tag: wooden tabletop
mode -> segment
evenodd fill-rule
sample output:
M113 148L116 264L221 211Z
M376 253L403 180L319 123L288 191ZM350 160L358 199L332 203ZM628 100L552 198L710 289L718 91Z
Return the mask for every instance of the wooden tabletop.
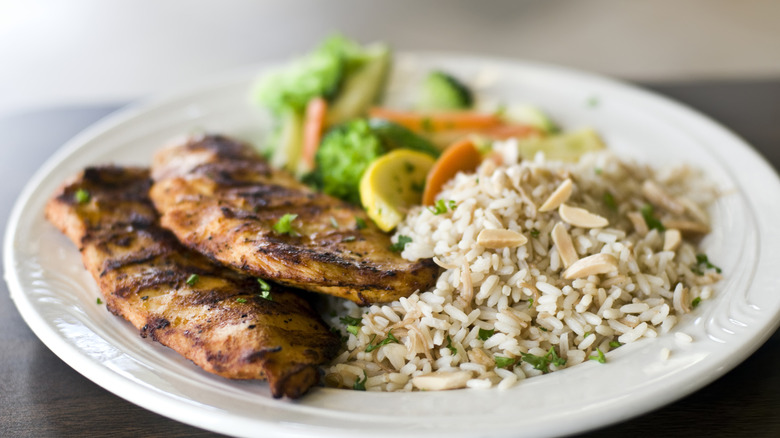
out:
M156 437L197 437L218 435L177 422L130 403L98 386L72 369L45 347L25 324L9 297L7 286L3 281L0 285L0 436L17 437L73 436ZM780 332L776 332L767 343L735 369L701 390L668 406L625 422L582 435L588 437L698 436L719 437L780 437ZM696 108L741 135L767 158L776 169L780 169L780 80L772 81L651 84L645 86ZM0 174L3 180L0 190L0 226L4 231L10 209L22 188L39 166L66 140L97 119L116 109L118 105L55 108L0 119Z

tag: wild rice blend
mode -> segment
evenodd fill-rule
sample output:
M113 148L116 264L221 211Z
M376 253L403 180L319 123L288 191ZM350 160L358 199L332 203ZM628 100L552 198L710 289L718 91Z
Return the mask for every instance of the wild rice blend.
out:
M345 348L326 371L325 382L330 386L383 391L400 391L498 387L507 389L521 379L566 368L589 360L608 361L610 351L624 344L666 333L674 327L679 317L713 295L713 284L720 279L719 269L697 251L695 241L710 230L706 208L718 194L697 172L685 166L661 171L621 161L608 152L583 156L579 163L545 162L541 155L532 161L520 161L513 140L494 145L503 166L486 160L475 174L458 174L440 195L439 209L417 207L398 228L393 241L409 241L401 255L410 260L432 257L443 269L435 287L390 304L362 309L348 302L338 302L338 314L329 321L346 335Z

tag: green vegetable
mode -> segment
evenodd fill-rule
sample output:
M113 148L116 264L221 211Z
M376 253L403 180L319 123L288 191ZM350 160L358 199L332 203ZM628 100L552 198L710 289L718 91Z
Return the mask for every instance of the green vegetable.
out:
M435 202L434 206L427 208L435 215L437 215L445 213L449 210L455 210L456 204L454 200L447 201L440 199Z
M533 368L541 371L544 373L550 372L549 367L550 363L557 366L562 366L566 364L566 359L560 358L554 348L552 346L545 356L538 356L528 353L521 353L522 360L527 363L533 366Z
M420 110L450 110L467 109L473 106L474 101L472 92L467 86L454 77L441 71L435 71L430 73L424 81L421 100L418 106Z
M373 133L365 120L358 119L339 126L333 129L324 137L316 154L316 169L310 178L314 185L326 193L356 204L360 204L359 185L361 177L370 163L386 152L379 138Z
M480 328L478 332L478 338L483 341L484 341L490 338L495 332L495 330L493 329L488 330Z
M363 375L364 373L363 379L357 378L353 386L353 389L355 390L366 391L365 384L367 380L367 375L364 369L363 371Z
M691 303L692 308L696 308L700 303L701 302L701 298L699 297L697 297L693 299Z
M560 129L557 125L547 114L537 107L529 106L514 106L506 108L502 111L502 117L512 122L520 123L532 126L547 134L556 134L560 132Z
M245 303L248 301L244 298L239 297L238 299L237 297L235 301L239 303Z
M397 242L391 245L390 249L395 252L402 252L407 244L412 242L412 239L410 237L403 235L399 235L398 238Z
M101 299L101 298L98 297L96 300L96 304L100 305L101 304L103 303Z
M358 326L350 325L349 324L346 328L347 331L352 334L356 336L357 336L359 328Z
M494 356L496 367L501 368L506 368L512 365L516 362L516 360L512 358L498 356Z
M611 193L607 191L608 192L604 192L603 197L604 204L611 210L613 211L617 211L618 207L613 195Z
M328 110L327 117L327 125L334 125L342 123L364 115L370 106L380 98L383 93L386 80L390 69L392 54L391 50L384 44L375 44L360 52L359 60L353 56L353 60L350 64L340 90L333 100Z
M386 345L390 343L400 343L398 339L392 334L392 331L388 331L387 338L376 344L373 344L375 337L376 339L376 334L371 336L369 345L365 349L366 352L370 352L382 346Z
M277 220L277 221L273 226L274 231L280 234L287 234L294 237L299 234L293 229L292 222L296 219L298 215L294 214L287 213Z
M74 197L77 203L80 204L84 204L88 202L91 198L91 197L88 191L82 188L80 188L75 192Z
M315 97L322 96L329 100L335 97L348 70L361 64L364 60L361 47L354 42L340 36L333 36L324 41L320 46L310 53L298 59L279 70L270 73L260 78L255 86L255 98L259 103L277 113L289 109L302 113L309 101Z
M713 269L720 274L723 270L713 264L708 260L708 256L705 254L697 254L696 257L697 263L692 268L693 272L699 275L704 275L704 269Z
M533 159L538 151L543 151L547 160L556 160L574 162L578 161L581 156L586 153L605 149L606 147L598 134L592 129L584 129L576 131L568 132L560 134L541 137L533 137L518 139L518 149L521 157L527 159Z
M452 341L450 335L448 334L446 340L447 338L447 343L446 348L447 348L451 351L452 355L454 355L458 353L457 348L452 345Z
M259 278L257 280L260 286L261 292L260 297L267 300L272 301L271 291L271 287L270 284Z
M597 348L597 355L589 357L589 360L595 360L602 364L606 363L606 359L605 355L601 350Z
M649 204L645 204L640 211L649 229L655 229L661 232L665 231L665 228L659 219L654 216L654 211L653 206Z
M196 284L199 280L199 275L197 274L192 274L187 278L186 283L187 285L192 286Z
M358 230L365 229L367 226L365 220L359 217L356 217L355 219L356 223L356 227Z
M385 147L389 150L399 149L403 148L425 153L435 157L440 156L440 151L434 144L410 130L396 123L382 119L369 119L369 124L373 133L379 137Z
M382 91L390 60L390 51L384 45L364 48L355 42L341 36L334 36L327 39L315 50L283 68L260 78L255 86L254 97L259 104L271 110L275 118L275 127L263 151L274 167L283 168L301 177L309 170L301 159L304 112L309 102L316 97L323 97L330 102L326 124L331 125L348 121L362 115Z
M284 169L299 176L303 168L301 157L302 152L303 120L303 115L296 110L288 108L280 111L277 121L277 125L273 131L271 136L264 147L264 152L270 156L269 162L273 167Z
M616 341L612 341L608 343L611 348L617 348L621 346L622 344L620 342Z

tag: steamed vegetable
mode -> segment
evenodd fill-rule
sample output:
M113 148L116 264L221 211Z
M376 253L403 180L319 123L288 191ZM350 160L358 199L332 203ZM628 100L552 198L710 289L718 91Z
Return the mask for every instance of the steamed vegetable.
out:
M382 231L389 231L396 227L404 218L407 210L413 206L420 204L427 174L436 160L428 154L406 149L398 149L387 154L373 162L366 170L360 181L360 199L369 216Z
M362 119L357 119L332 129L323 139L316 153L316 170L308 179L324 192L331 195L356 204L360 202L359 188L360 180L366 168L386 151L379 138L374 134L366 121Z
M474 102L473 95L470 89L456 78L448 74L441 71L434 71L428 75L423 84L422 94L419 106L420 110L457 110L468 109L472 107Z
M371 119L369 123L373 132L378 136L386 147L391 150L395 149L404 148L425 153L437 158L440 154L440 150L429 141L423 137L400 125L390 121L381 119Z
M264 76L256 84L254 97L257 102L271 111L275 119L275 128L264 149L274 166L286 169L300 176L311 169L312 150L316 149L311 142L312 135L308 134L305 140L309 140L304 151L304 119L307 106L312 102L323 102L329 111L317 114L321 130L327 126L349 121L364 114L382 93L390 64L391 52L385 45L376 45L364 48L355 42L340 36L334 36L323 42L318 48L284 68ZM313 123L310 117L306 117L306 129L311 129Z
M428 173L422 199L422 204L428 206L434 205L435 198L441 190L444 184L451 179L459 172L468 172L473 171L478 167L482 160L482 155L470 138L467 138L449 147L439 158Z
M494 127L502 124L500 117L496 115L469 111L455 111L424 113L413 111L405 111L379 107L374 107L369 110L370 117L392 121L416 132L433 132L453 130L480 130Z
M315 166L315 155L320 143L323 130L325 126L325 120L327 109L327 101L321 97L314 97L308 104L306 108L305 119L303 128L302 149L302 160L301 164L304 168L304 172L309 172L313 170Z

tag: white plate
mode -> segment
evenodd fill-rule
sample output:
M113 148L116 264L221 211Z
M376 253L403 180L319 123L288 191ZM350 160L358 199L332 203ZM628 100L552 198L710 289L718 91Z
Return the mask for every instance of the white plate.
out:
M726 274L713 299L702 303L692 315L685 316L675 330L694 336L693 344L678 344L672 334L628 345L609 354L607 365L591 362L522 382L505 392L497 389L385 394L317 388L300 401L274 400L263 382L234 382L207 374L172 351L138 335L137 330L96 303L97 286L83 268L77 248L43 219L43 205L60 183L87 165L103 163L148 164L154 151L171 137L196 130L219 132L258 142L267 126L267 119L249 103L248 92L258 69L252 69L185 91L126 109L101 122L68 143L46 163L25 188L12 213L5 240L5 271L13 300L26 322L51 350L80 373L120 397L178 421L226 434L246 436L428 436L465 437L469 436L558 435L591 429L635 416L685 396L721 376L755 351L777 328L780 302L776 270L780 263L780 234L775 223L780 214L780 185L774 170L743 141L708 119L667 99L606 79L562 69L519 62L454 55L408 54L399 57L388 97L396 102L408 101L421 74L436 66L480 84L480 93L495 101L535 103L548 111L566 127L593 126L604 136L608 145L622 154L655 164L687 162L704 168L720 187L728 192L713 208L714 231L704 242L704 249ZM659 359L663 348L672 350L669 360Z

